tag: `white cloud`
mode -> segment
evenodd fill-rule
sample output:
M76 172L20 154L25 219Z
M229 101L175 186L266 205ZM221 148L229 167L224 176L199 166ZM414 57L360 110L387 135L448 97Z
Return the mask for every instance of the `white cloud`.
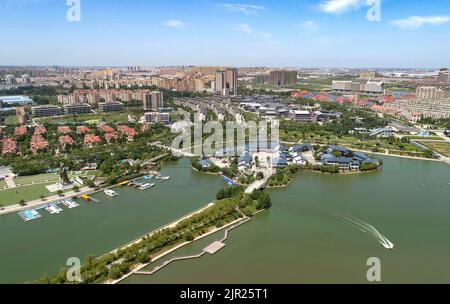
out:
M237 4L223 3L225 4L221 4L221 6L229 10L237 12L240 12L248 16L251 15L255 15L259 12L265 10L265 6L255 5L241 4Z
M450 16L412 16L407 18L393 21L391 23L403 29L417 29L422 27L423 26L428 24L437 26L440 25L450 22Z
M162 24L167 27L181 29L181 28L185 28L188 24L182 21L178 20L168 20Z
M324 0L319 6L319 7L323 12L335 14L339 14L350 10L359 8L360 4L361 4L362 0Z
M240 24L234 29L237 31L242 32L247 34L251 34L255 32L254 31L251 26L250 26L247 24Z
M299 27L303 30L308 31L310 32L319 30L319 28L320 28L318 24L312 20L308 20L300 24Z
M271 40L273 36L272 33L267 32L263 32L255 31L250 25L246 24L239 24L233 29L236 31L247 34L247 35L251 35L252 37L264 40Z

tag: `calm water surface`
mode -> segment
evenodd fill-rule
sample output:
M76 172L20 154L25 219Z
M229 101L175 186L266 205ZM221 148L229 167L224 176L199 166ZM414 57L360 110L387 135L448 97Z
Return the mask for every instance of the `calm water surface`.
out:
M367 259L376 256L381 260L382 283L450 283L450 167L442 163L385 157L382 172L345 176L338 176L315 173L303 173L296 176L295 180L288 188L271 191L273 207L257 216L251 221L232 232L225 248L213 256L206 255L199 259L174 263L152 276L132 276L123 283L366 283ZM172 253L170 257L197 253L213 241L221 238L224 234L217 234L202 242ZM392 252L385 249L373 234L365 232L370 224L396 245Z
M125 187L117 190L121 197L111 198L102 193L93 196L101 201L100 204L80 202L81 206L70 210L63 206L64 212L58 215L51 215L45 210L41 210L42 218L31 222L25 223L16 213L0 217L0 283L21 283L37 279L46 273L51 274L56 274L60 268L64 266L68 257L78 257L83 260L87 255L100 255L110 251L122 245L205 205L213 200L218 189L226 185L220 176L203 175L190 170L190 160L182 159L177 163L166 165L161 174L171 176L171 180L158 184L153 188L143 191Z

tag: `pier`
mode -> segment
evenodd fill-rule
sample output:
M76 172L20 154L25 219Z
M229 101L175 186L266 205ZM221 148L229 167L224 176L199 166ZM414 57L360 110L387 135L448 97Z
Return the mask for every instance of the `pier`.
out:
M141 270L165 255L170 253L180 248L189 243L183 244L173 250L166 253L157 258L153 261L149 263L141 265L135 270L131 272L127 275L112 283L115 284L121 281L129 276L133 274L140 275L152 275L174 262L179 261L189 260L196 259L200 258L206 254L214 255L215 254L226 246L225 242L228 238L229 232L238 227L251 220L251 218L246 217L238 220L229 224L229 227L225 231L224 237L220 240L214 242L205 248L199 253L195 255L180 257L176 257L167 261L151 270L147 271ZM208 236L219 231L217 230L206 234L196 239L197 240Z

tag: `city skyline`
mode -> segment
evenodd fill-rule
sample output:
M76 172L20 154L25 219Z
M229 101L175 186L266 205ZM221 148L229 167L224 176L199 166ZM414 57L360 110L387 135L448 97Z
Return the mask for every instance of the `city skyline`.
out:
M450 59L447 55L450 50L450 43L443 38L450 29L450 12L443 1L410 1L406 4L391 0L381 0L381 21L370 22L366 16L371 7L361 0L326 0L284 1L282 6L272 0L256 1L211 1L207 0L169 1L133 1L133 6L125 1L81 1L81 21L69 22L66 17L69 7L64 0L25 0L15 1L5 0L0 2L0 21L7 47L0 49L0 65L67 66L133 66L193 65L295 67L402 68L428 68L435 69L450 66Z

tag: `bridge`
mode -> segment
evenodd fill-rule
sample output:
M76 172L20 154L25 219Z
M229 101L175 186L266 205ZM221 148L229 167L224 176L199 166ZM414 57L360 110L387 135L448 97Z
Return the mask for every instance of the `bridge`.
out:
M254 190L266 188L268 180L272 174L269 174L265 175L264 179L255 181L255 182L248 186L246 190L245 191L246 194L251 194Z

